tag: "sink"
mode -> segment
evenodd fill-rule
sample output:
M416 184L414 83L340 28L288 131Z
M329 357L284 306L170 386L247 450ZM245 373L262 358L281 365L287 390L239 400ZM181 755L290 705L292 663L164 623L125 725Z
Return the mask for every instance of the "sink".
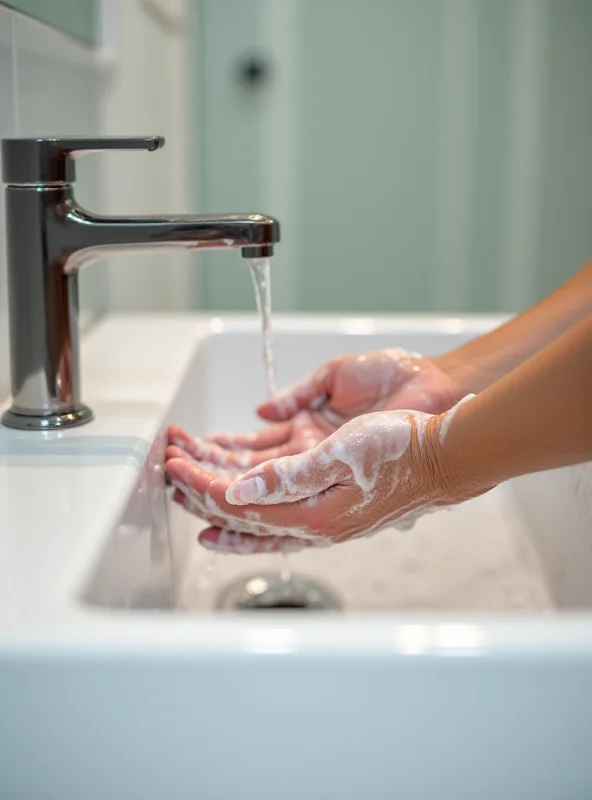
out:
M82 356L85 393L98 418L85 428L50 435L0 430L0 708L0 797L88 798L259 797L274 793L286 798L432 797L545 798L592 796L592 774L587 747L592 728L592 559L585 519L552 512L569 471L561 470L514 481L457 508L426 516L409 532L388 529L366 540L289 555L242 556L211 554L196 543L203 523L172 504L163 480L164 430L171 421L199 435L214 429L250 430L261 425L251 411L265 394L258 319L251 317L154 316L106 318L85 337ZM335 354L395 345L435 356L503 322L502 317L284 317L274 320L279 383L286 384ZM288 573L320 588L337 602L327 611L280 607L273 611L218 609L236 584Z
M395 611L412 610L480 612L516 611L551 612L568 603L553 569L545 569L537 539L533 538L515 500L517 481L458 507L420 519L411 533L390 528L370 538L327 549L309 549L290 556L287 562L279 555L213 555L197 543L198 532L207 525L168 501L160 473L164 444L159 436L146 461L129 504L109 540L82 594L86 603L118 609L162 609L195 612L213 612L225 587L249 575L287 571L310 578L338 594L343 611ZM265 394L258 321L212 319L170 409L169 418L199 436L220 429L249 430L261 427L252 410ZM282 319L275 323L275 339L280 383L285 386L325 360L343 353L397 345L428 356L442 353L500 322L499 318L365 320L351 319L330 321L325 318L314 323Z

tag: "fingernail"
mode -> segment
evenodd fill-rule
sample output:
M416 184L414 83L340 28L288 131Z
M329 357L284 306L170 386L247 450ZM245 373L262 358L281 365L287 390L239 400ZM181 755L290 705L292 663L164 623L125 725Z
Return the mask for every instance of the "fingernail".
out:
M267 494L267 489L265 481L261 476L254 476L237 481L227 488L226 495L226 499L228 503L236 505L255 503Z

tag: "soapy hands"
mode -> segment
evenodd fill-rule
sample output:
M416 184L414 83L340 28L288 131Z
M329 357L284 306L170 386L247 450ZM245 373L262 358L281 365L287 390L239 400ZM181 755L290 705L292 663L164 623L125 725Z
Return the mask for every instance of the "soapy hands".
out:
M265 461L244 474L232 469L227 475L215 474L196 461L181 456L183 451L173 444L167 451L166 473L175 487L174 500L191 512L207 520L212 526L200 534L200 542L208 548L241 553L295 550L306 546L336 543L372 533L393 522L411 524L418 514L467 499L469 492L462 478L442 455L442 444L455 409L438 416L416 411L381 411L357 417L344 424L326 439L301 453Z
M373 351L335 358L258 407L257 412L260 417L275 424L260 432L248 434L215 434L208 438L212 445L207 454L200 448L201 457L222 468L249 468L272 458L296 454L319 443L346 422L361 414L390 409L410 409L437 414L449 409L466 394L449 369L445 358L428 359L398 348ZM177 432L172 436L181 439Z
M253 435L219 435L206 442L192 439L177 428L171 429L166 471L175 488L174 500L211 523L200 539L209 547L244 552L290 548L338 541L371 532L390 522L406 524L418 514L483 493L502 482L521 475L592 460L592 430L588 405L592 390L590 371L581 367L592 359L592 262L549 297L493 331L431 361L402 351L381 351L336 359L258 408L261 417L276 424ZM471 390L480 393L459 412L448 431L459 400Z
M170 427L167 455L167 474L176 487L174 500L213 525L199 536L201 543L210 548L240 552L291 550L312 544L329 544L379 529L391 521L406 517L401 524L410 525L419 511L432 505L432 494L421 475L433 475L423 438L428 422L435 428L440 424L433 415L447 410L465 394L444 365L397 348L344 356L331 360L308 376L259 406L258 415L275 423L260 432L249 434L216 434L205 440L192 437L176 426ZM410 409L425 413L402 412L386 415L388 409ZM259 499L252 494L254 487L264 487L266 491ZM237 482L249 469L248 484ZM392 456L410 447L408 455ZM417 461L414 475L410 461Z
M200 463L202 467L222 477L234 478L255 466L271 459L302 452L316 445L332 432L332 427L306 411L299 413L291 420L276 424L258 433L234 435L217 434L206 439L194 438L176 426L169 427L169 455L188 458Z
M393 348L337 357L259 406L257 410L262 418L272 421L285 420L304 409L327 408L330 412L327 417L335 426L361 414L388 409L410 409L432 413L439 413L448 409L462 396L462 391L452 377L444 371L437 358L431 360L399 348Z

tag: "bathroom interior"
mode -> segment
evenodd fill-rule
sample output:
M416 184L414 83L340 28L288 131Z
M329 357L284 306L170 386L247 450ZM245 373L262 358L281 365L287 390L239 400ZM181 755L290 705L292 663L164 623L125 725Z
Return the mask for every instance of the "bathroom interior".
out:
M393 349L435 360L499 328L548 296L591 261L592 0L0 0L0 138L3 142L0 199L0 707L0 798L54 800L141 798L360 798L582 798L592 796L592 770L588 749L592 727L592 469L587 461L517 476L466 502L335 545L274 552L218 552L198 537L215 522L177 496L165 463L170 457L172 425L203 441L217 431L264 432L268 424L254 410L271 395L263 325L268 288L276 388L283 390L335 357Z

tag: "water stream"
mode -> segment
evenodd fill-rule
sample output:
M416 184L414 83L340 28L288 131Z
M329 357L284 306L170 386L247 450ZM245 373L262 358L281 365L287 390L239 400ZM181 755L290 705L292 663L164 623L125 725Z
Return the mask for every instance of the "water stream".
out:
M265 258L249 259L251 275L253 281L257 306L262 322L263 344L263 354L266 372L267 388L270 397L277 393L275 364L271 326L271 297L270 274L270 258Z
M265 366L267 388L270 398L277 393L275 362L271 324L271 312L270 259L265 257L258 259L249 259L249 265L254 287L257 308L261 318L262 330L263 357ZM202 592L209 591L212 581L216 554L212 554L213 558L207 561L196 584L196 588ZM291 579L291 563L287 554L281 552L277 557L280 561L279 572L281 581L287 585Z
M250 269L254 287L256 301L262 324L263 352L268 393L271 398L277 393L275 360L271 327L271 283L270 258L249 259ZM286 583L290 581L291 573L290 563L287 554L283 554L280 572L281 580Z

